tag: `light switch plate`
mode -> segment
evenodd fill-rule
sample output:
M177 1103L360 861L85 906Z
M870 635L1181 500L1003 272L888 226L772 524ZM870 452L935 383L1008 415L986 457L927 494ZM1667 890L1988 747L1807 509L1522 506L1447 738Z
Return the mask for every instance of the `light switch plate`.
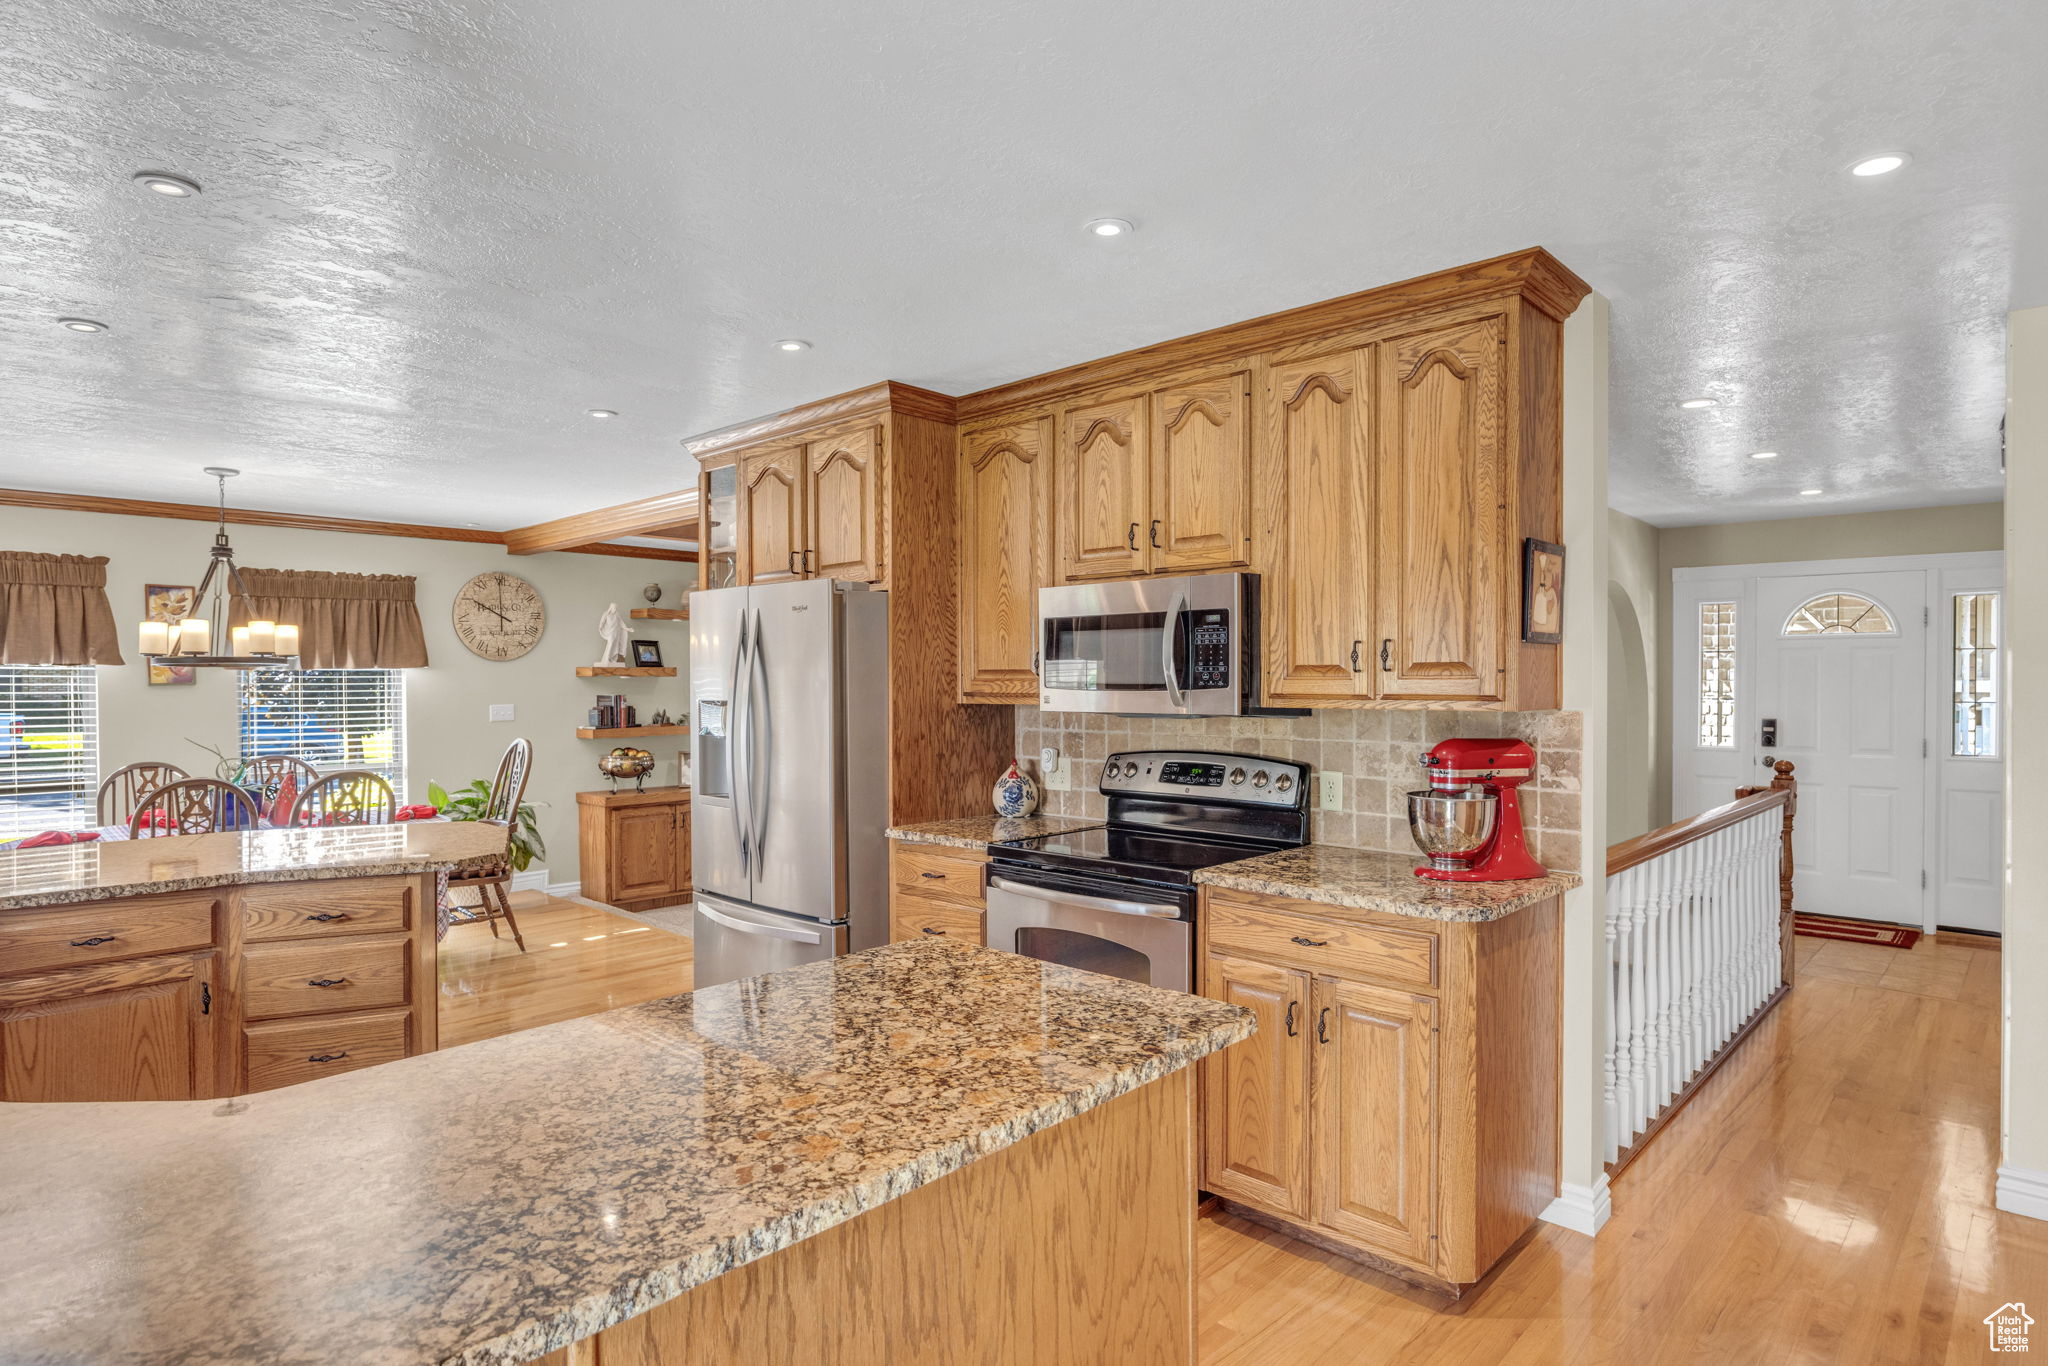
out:
M1343 807L1343 773L1339 771L1322 770L1316 775L1319 783L1319 808L1326 811L1341 811Z
M489 709L489 720L493 722L509 722L515 720L515 709L513 704L490 704Z

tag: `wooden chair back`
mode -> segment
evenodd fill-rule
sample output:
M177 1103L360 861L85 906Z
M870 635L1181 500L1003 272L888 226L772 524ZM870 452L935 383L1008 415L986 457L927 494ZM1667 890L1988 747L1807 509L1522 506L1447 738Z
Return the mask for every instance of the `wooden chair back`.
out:
M213 778L186 778L166 784L145 795L127 824L131 838L210 833L232 830L252 830L258 827L258 815L255 804L244 790ZM159 813L167 820L158 822Z
M315 782L300 794L292 810L290 823L294 826L319 826L387 824L394 821L398 803L392 788L382 777L369 771L352 770L331 774Z
M138 762L129 764L110 775L99 787L97 793L97 824L104 826L127 825L147 794L170 783L185 779L189 776L184 770L168 763Z
M266 798L274 797L281 789L286 778L292 778L297 791L303 791L319 780L319 771L314 765L294 755L284 754L261 755L246 760L247 785L263 793Z
M532 761L532 745L526 738L517 738L506 749L492 787L492 795L482 816L482 820L509 825L514 822L530 772Z

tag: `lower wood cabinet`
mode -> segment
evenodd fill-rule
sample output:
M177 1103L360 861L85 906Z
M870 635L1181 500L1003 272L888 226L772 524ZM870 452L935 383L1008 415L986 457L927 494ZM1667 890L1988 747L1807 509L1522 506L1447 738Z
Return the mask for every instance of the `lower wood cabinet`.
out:
M688 903L693 894L690 817L691 790L680 786L638 790L578 792L580 876L583 896L631 911Z
M1203 1060L1202 1069L1203 1188L1257 1217L1437 1286L1474 1283L1522 1236L1557 1192L1558 1175L1559 902L1554 898L1487 924L1438 922L1235 892L1209 892L1202 914L1202 992L1254 1011L1260 1028L1252 1038Z
M0 980L0 1101L22 1102L178 1100L214 1096L221 1037L215 953L205 951L58 970Z
M980 945L986 943L985 904L981 878L986 859L981 852L950 847L891 842L890 942L927 938L943 938Z

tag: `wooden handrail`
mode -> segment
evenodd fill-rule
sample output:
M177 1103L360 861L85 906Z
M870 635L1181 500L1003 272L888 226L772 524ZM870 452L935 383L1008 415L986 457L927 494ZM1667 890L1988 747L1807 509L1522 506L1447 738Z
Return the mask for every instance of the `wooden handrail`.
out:
M1610 877L1779 805L1794 808L1796 785L1791 776L1795 765L1782 759L1773 766L1777 775L1769 787L1738 789L1738 799L1687 819L1609 847L1606 873ZM1787 878L1786 906L1789 910L1789 882Z

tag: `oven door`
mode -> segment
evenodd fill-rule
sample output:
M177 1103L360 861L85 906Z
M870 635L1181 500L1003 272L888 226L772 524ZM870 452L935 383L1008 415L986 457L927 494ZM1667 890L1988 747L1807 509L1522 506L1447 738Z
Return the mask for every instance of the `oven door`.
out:
M1242 715L1255 663L1249 659L1248 574L1222 573L1043 588L1038 593L1038 666L1042 707L1050 710L1194 716Z
M1193 992L1193 925L1183 899L1173 894L1121 884L1007 872L991 874L986 894L988 947L1142 983L1187 992Z

